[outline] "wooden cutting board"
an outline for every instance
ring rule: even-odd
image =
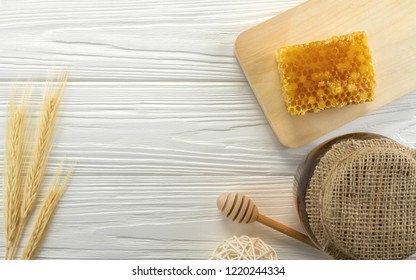
[[[238,37],[235,44],[235,52],[239,62],[273,130],[283,145],[290,147],[299,147],[341,126],[406,94],[416,90],[416,0],[358,0],[346,1],[310,0],[300,5],[242,33]],[[368,38],[368,44],[372,54],[376,77],[376,101],[334,109],[329,109],[315,113],[308,113],[303,116],[293,116],[288,113],[282,95],[281,85],[274,55],[277,49],[284,46],[326,39],[336,35],[348,34],[355,31],[366,31]]]

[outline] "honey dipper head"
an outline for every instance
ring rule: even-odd
[[[238,193],[223,193],[218,197],[217,202],[217,207],[225,217],[233,221],[240,223],[245,223],[247,224],[256,221],[259,214],[256,206],[252,200],[242,194]]]

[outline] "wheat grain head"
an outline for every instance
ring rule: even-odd
[[[6,138],[4,183],[5,221],[6,249],[6,260],[9,256],[9,251],[16,239],[18,234],[18,230],[21,223],[21,209],[23,192],[22,185],[22,180],[24,163],[25,145],[25,123],[26,109],[24,105],[16,106],[14,100],[14,92],[10,101],[9,116],[7,126]]]
[[[66,188],[70,177],[72,173],[73,167],[68,171],[64,179],[65,180],[60,180],[62,170],[61,166],[58,171],[42,205],[31,235],[27,245],[22,256],[24,260],[32,259],[37,249],[45,234],[48,225],[51,219],[55,209]]]
[[[52,141],[53,131],[56,122],[56,118],[61,98],[65,88],[68,77],[68,73],[64,73],[55,86],[52,82],[48,83],[45,90],[45,98],[43,103],[43,107],[38,129],[37,138],[34,149],[32,159],[25,182],[25,194],[23,199],[22,220],[26,221],[32,210],[38,196],[43,179],[48,159],[48,157]]]

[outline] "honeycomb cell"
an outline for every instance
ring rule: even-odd
[[[375,75],[369,48],[367,44],[367,35],[363,32],[355,32],[348,35],[336,36],[324,41],[319,41],[280,48],[276,53],[279,73],[283,88],[283,96],[287,106],[288,112],[294,115],[302,115],[308,112],[315,112],[326,109],[375,100]]]

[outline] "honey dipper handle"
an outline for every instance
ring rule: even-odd
[[[259,214],[257,220],[259,222],[280,232],[284,234],[300,241],[317,249],[319,249],[311,240],[308,236],[300,232],[285,225],[265,216],[261,214]]]

